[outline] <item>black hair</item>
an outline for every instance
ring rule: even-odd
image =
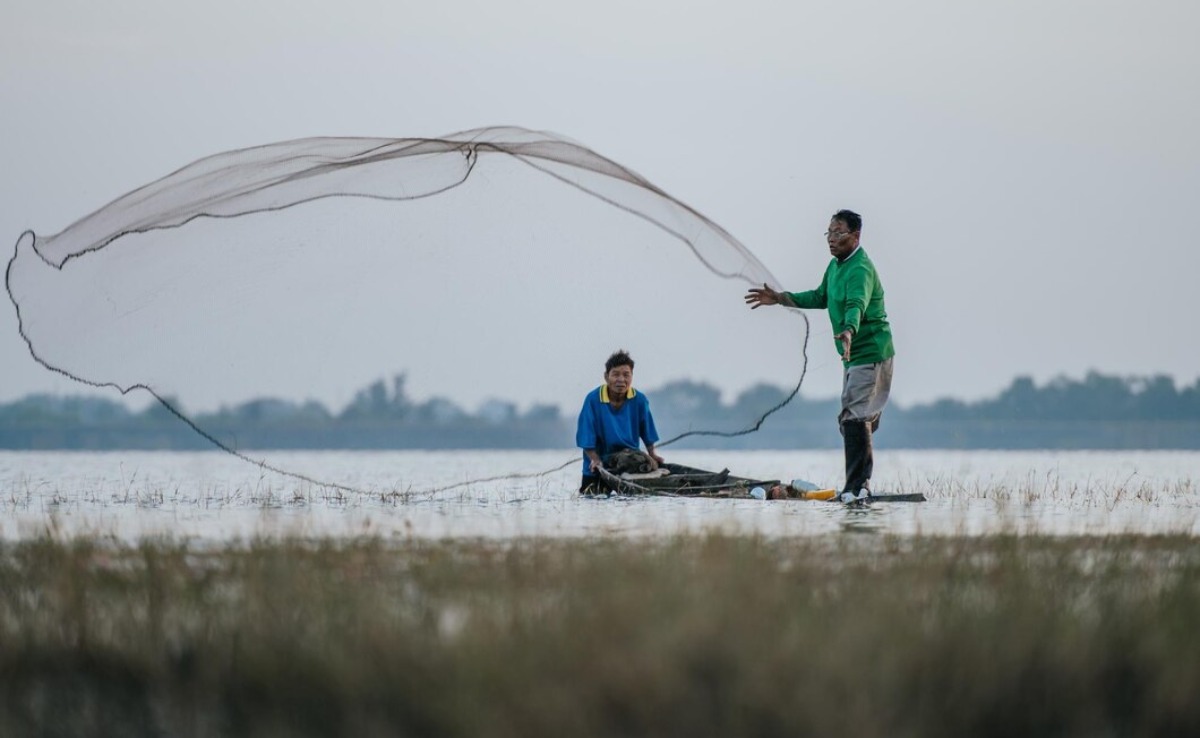
[[[614,367],[628,365],[632,371],[634,367],[634,361],[630,355],[624,349],[620,349],[612,354],[607,360],[605,364],[605,372],[606,376]]]
[[[840,221],[845,224],[852,233],[860,232],[862,227],[862,217],[855,212],[847,209],[841,209],[832,216],[832,220]]]

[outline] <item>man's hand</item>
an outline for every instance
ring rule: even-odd
[[[843,349],[842,357],[844,361],[849,362],[851,354],[851,344],[854,332],[848,329],[835,336],[835,340],[842,341]]]
[[[657,470],[661,465],[665,463],[665,460],[657,453],[651,444],[647,449],[647,456],[649,456],[651,471]]]
[[[746,303],[753,309],[766,305],[776,305],[782,302],[780,293],[772,289],[765,282],[761,288],[753,288],[749,289],[744,298]]]
[[[589,459],[590,463],[589,467],[592,474],[598,474],[600,469],[604,468],[603,462],[598,453],[588,448],[585,452]]]

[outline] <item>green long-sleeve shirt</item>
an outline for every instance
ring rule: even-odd
[[[832,259],[819,287],[814,290],[787,294],[795,307],[807,309],[827,309],[835,336],[848,329],[853,331],[850,360],[844,363],[848,366],[876,363],[888,359],[895,354],[884,302],[884,291],[876,269],[863,248],[859,248],[842,262]],[[835,347],[839,354],[843,351],[840,342],[835,340]]]

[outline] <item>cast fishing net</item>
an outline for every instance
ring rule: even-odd
[[[559,135],[496,126],[435,138],[309,138],[211,155],[133,191],[50,236],[21,235],[5,280],[30,352],[43,366],[92,386],[147,392],[209,443],[278,473],[346,489],[345,480],[314,478],[301,461],[276,462],[270,450],[248,447],[237,432],[203,420],[219,409],[259,398],[316,401],[339,415],[356,389],[379,377],[403,375],[404,389],[415,401],[443,396],[466,408],[499,397],[520,405],[559,405],[567,431],[561,448],[572,448],[575,416],[585,394],[602,382],[604,359],[616,348],[627,348],[637,361],[636,385],[644,390],[686,379],[725,391],[731,406],[717,416],[678,410],[665,418],[649,392],[664,440],[697,434],[730,435],[750,432],[797,391],[804,375],[807,322],[798,310],[749,311],[741,300],[746,286],[778,283],[748,249],[715,223],[625,167]],[[756,383],[785,388],[784,394],[733,404],[732,397]],[[417,424],[398,407],[395,418],[358,422],[357,434],[384,433],[385,421]]]

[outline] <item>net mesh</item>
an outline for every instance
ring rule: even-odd
[[[686,377],[732,392],[758,382],[788,389],[783,398],[742,405],[718,418],[678,417],[658,425],[668,444],[679,437],[750,433],[794,396],[803,382],[808,325],[800,311],[747,311],[740,297],[747,285],[780,285],[748,248],[714,222],[624,166],[559,135],[511,127],[491,127],[434,138],[309,138],[222,153],[199,160],[117,199],[51,236],[21,235],[8,268],[5,282],[30,353],[41,365],[89,385],[146,392],[213,445],[267,469],[322,485],[355,489],[341,480],[320,479],[291,463],[283,467],[206,418],[218,408],[260,397],[307,399],[339,409],[366,380],[399,372],[415,394],[477,404],[495,398],[560,406],[569,427],[585,393],[602,381],[604,359],[615,348],[628,348],[637,361],[637,385],[645,389]],[[416,422],[397,406],[393,422]]]

